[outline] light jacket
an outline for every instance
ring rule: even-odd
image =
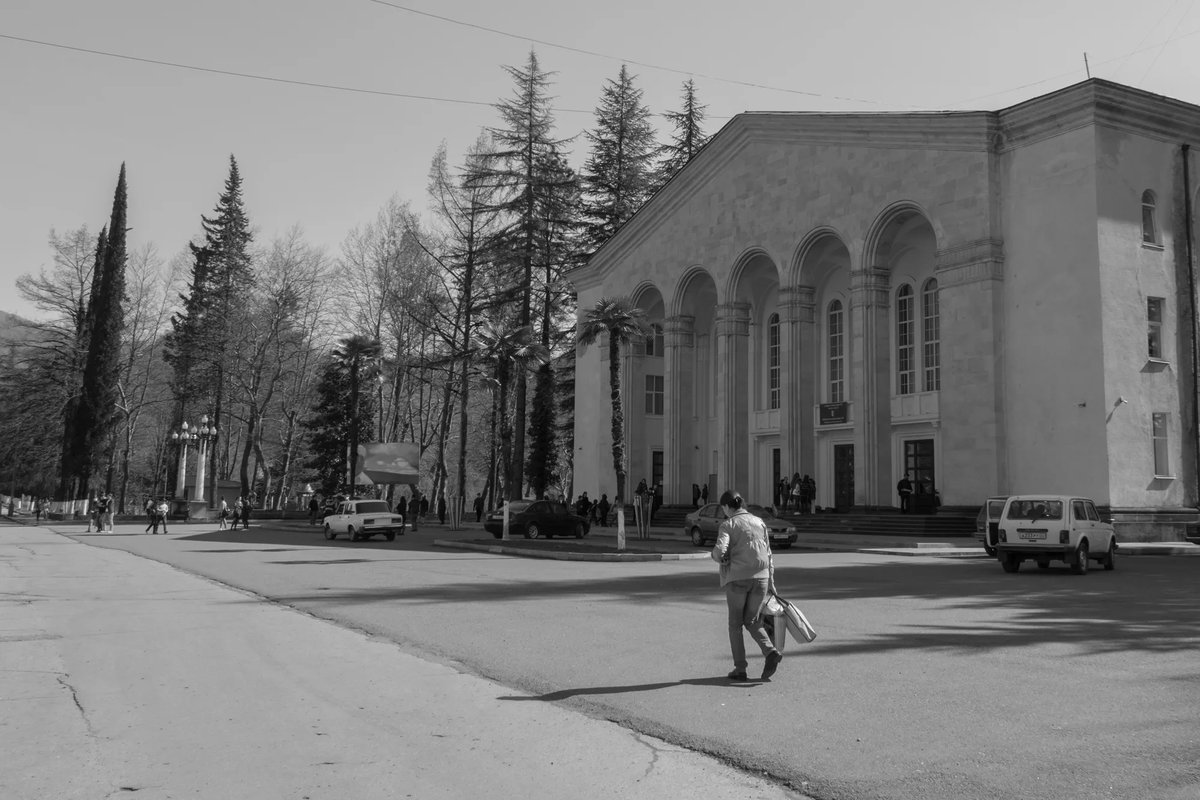
[[[722,587],[731,581],[759,578],[766,578],[773,581],[773,569],[767,527],[760,519],[744,509],[739,509],[720,526],[716,544],[710,556],[720,564],[720,582]]]

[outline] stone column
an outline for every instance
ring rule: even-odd
[[[1009,491],[1010,483],[1001,443],[1005,436],[1002,398],[1003,350],[1001,345],[1002,291],[1004,256],[1001,240],[981,239],[937,251],[935,264],[938,283],[941,369],[940,412],[941,463],[938,470],[943,505],[977,503],[980,498]]]
[[[736,488],[743,485],[749,478],[749,446],[748,435],[749,391],[749,348],[750,304],[742,302],[718,304],[716,322],[717,346],[717,395],[718,445],[720,452],[719,488],[715,489],[717,495],[726,488]],[[710,499],[715,488],[710,486]]]
[[[665,503],[691,504],[691,485],[699,475],[694,456],[695,444],[692,440],[691,427],[687,422],[691,416],[690,400],[695,388],[694,363],[694,316],[680,315],[664,320],[664,481]]]
[[[855,505],[878,505],[890,498],[890,494],[881,494],[881,476],[890,475],[890,413],[889,288],[890,273],[886,269],[876,266],[850,272],[850,356],[848,373],[850,398],[854,404],[855,426]]]
[[[814,410],[819,394],[815,378],[819,373],[816,369],[817,348],[815,318],[815,291],[813,287],[802,286],[783,289],[780,293],[781,340],[783,352],[781,382],[783,389],[780,425],[780,437],[783,447],[783,474],[790,480],[792,472],[815,475],[814,431]]]

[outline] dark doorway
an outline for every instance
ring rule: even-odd
[[[651,486],[654,487],[661,485],[664,477],[664,454],[662,450],[654,450],[651,454],[652,458],[651,481]]]
[[[834,445],[833,451],[834,461],[834,501],[836,509],[845,509],[854,506],[854,448],[852,444],[845,444],[841,445]]]
[[[904,441],[904,469],[913,484],[914,492],[921,493],[931,493],[936,488],[933,439]]]

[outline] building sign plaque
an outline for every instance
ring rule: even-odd
[[[846,423],[848,418],[848,404],[844,402],[839,403],[824,403],[820,405],[820,425]]]

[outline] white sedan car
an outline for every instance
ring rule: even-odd
[[[352,500],[340,501],[335,510],[324,518],[324,530],[325,538],[331,540],[340,535],[345,535],[352,541],[369,538],[375,535],[382,535],[389,541],[393,541],[397,535],[404,535],[405,521],[403,516],[391,512],[386,502],[379,500]]]

